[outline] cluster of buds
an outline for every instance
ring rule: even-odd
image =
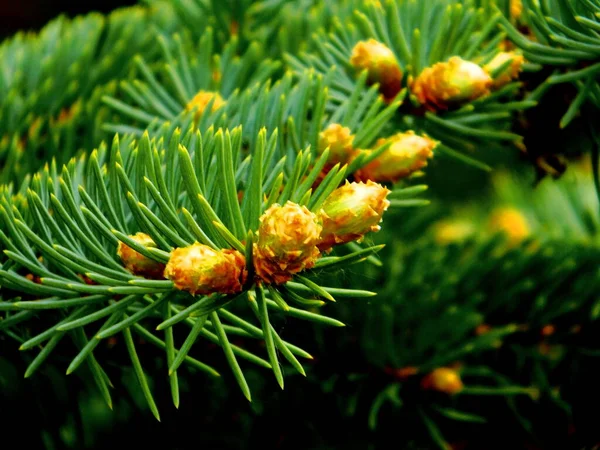
[[[464,386],[460,376],[456,369],[445,367],[440,367],[435,369],[424,377],[421,382],[421,388],[428,390],[432,390],[452,395],[459,393],[463,390]]]
[[[212,105],[211,112],[213,112],[224,106],[225,102],[218,92],[215,92],[200,90],[188,103],[185,108],[186,111],[191,111],[195,109],[194,120],[197,123],[207,108],[210,102],[213,101]]]
[[[367,81],[370,84],[378,83],[380,92],[386,101],[391,101],[400,92],[403,74],[396,58],[392,50],[385,45],[373,39],[365,41],[360,41],[354,46],[350,60],[350,64],[359,71],[368,70]]]
[[[247,277],[246,263],[243,255],[238,251],[226,249],[222,250],[215,250],[205,245],[197,243],[187,247],[178,248],[172,251],[169,260],[166,265],[146,257],[120,241],[118,246],[117,253],[126,269],[135,275],[153,279],[167,278],[173,281],[176,288],[189,292],[193,295],[199,294],[204,295],[215,293],[232,294],[240,292]],[[144,247],[155,248],[156,245],[150,236],[140,232],[129,237]]]
[[[489,74],[480,66],[476,63],[464,60],[454,55],[446,62],[441,62],[424,69],[418,77],[411,82],[411,90],[421,104],[432,111],[443,110],[474,100],[489,93],[493,82]]]
[[[153,279],[162,278],[165,267],[164,264],[149,258],[143,255],[122,242],[118,243],[117,253],[126,269],[134,275]],[[132,240],[144,247],[151,248],[156,248],[156,244],[150,236],[139,231],[136,235],[129,236]]]
[[[189,292],[193,295],[208,295],[213,293],[232,294],[241,292],[247,277],[247,273],[245,257],[239,251],[228,249],[216,250],[203,244],[196,243],[190,246],[173,250],[164,272],[164,276],[173,281],[176,288]]]
[[[492,85],[492,89],[499,89],[517,78],[521,72],[524,61],[523,56],[514,52],[500,52],[488,63],[482,68],[493,78]],[[504,65],[504,69],[500,70],[503,67]]]
[[[359,182],[348,183],[333,191],[325,200],[316,214],[305,207],[290,201],[283,205],[275,204],[268,208],[261,217],[253,248],[253,264],[257,282],[268,284],[283,284],[292,279],[293,275],[313,267],[323,251],[327,252],[334,246],[363,238],[366,233],[380,230],[379,224],[390,203],[386,198],[390,191],[381,185],[369,181],[365,183]],[[172,281],[177,289],[189,292],[193,295],[208,295],[213,293],[232,294],[241,292],[248,278],[245,256],[237,250],[227,249],[216,250],[208,246],[197,243],[190,246],[174,249],[166,266],[139,253],[121,242],[117,251],[125,267],[135,275],[151,278],[166,278]],[[154,241],[142,232],[130,237],[145,247],[156,247]]]
[[[376,141],[375,147],[380,147],[389,143],[389,147],[382,153],[354,173],[354,178],[358,181],[395,182],[401,179],[405,178],[427,166],[427,160],[433,156],[433,151],[439,143],[424,135],[418,135],[413,131],[401,132],[387,138],[382,138]],[[374,150],[364,149],[358,149],[353,146],[354,136],[349,128],[337,123],[333,123],[320,133],[318,151],[321,155],[328,147],[329,151],[328,159],[321,173],[321,179],[337,164],[343,165],[351,162],[361,155],[368,157]]]
[[[367,232],[379,230],[379,223],[384,212],[390,204],[386,198],[389,192],[385,187],[375,183],[348,183],[333,191],[316,214],[304,207],[289,201],[284,205],[273,204],[261,217],[253,252],[254,267],[258,281],[269,284],[280,284],[291,280],[293,275],[314,266],[321,253],[329,251],[333,246],[361,239]]]

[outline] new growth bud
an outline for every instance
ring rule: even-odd
[[[517,209],[510,207],[501,207],[503,208],[498,208],[492,212],[489,222],[491,231],[503,233],[508,237],[509,243],[512,245],[517,244],[530,235],[530,230],[529,224],[523,214]]]
[[[320,254],[317,244],[319,243],[322,228],[317,216],[305,207],[289,201],[285,205],[273,204],[260,218],[260,223],[257,238],[253,252],[254,266],[257,276],[265,283],[281,284],[291,280],[293,275],[306,269],[313,267]]]
[[[318,246],[322,251],[330,249],[334,245],[346,243],[355,240],[362,239],[366,233],[379,231],[383,213],[389,208],[390,203],[386,198],[390,191],[379,184],[367,181],[367,183],[355,182],[346,184],[332,192],[324,202],[319,213],[323,224],[323,229],[321,233],[321,241]]]
[[[196,111],[194,115],[194,122],[198,122],[198,121],[205,111],[208,106],[209,102],[214,99],[211,110],[213,112],[225,105],[225,102],[218,92],[205,91],[201,90],[187,103],[185,110],[187,111],[191,111],[196,107]]]
[[[492,79],[484,69],[475,63],[461,59],[460,57],[455,56],[450,58],[448,62],[440,62],[431,67],[424,69],[411,86],[412,91],[421,104],[425,105],[429,110],[440,110],[476,99],[488,93],[492,83]]]
[[[136,251],[122,242],[118,242],[117,253],[126,269],[130,272],[135,275],[153,279],[162,278],[165,266],[164,264],[149,258]],[[141,232],[139,232],[134,235],[128,236],[137,243],[145,247],[152,248],[156,248],[156,245],[150,236]]]
[[[493,81],[492,88],[497,89],[507,84],[518,77],[524,63],[524,59],[522,55],[511,52],[500,52],[487,64],[484,66],[484,70],[493,77]],[[509,60],[511,63],[498,73],[496,73],[501,66],[508,62]]]
[[[416,135],[412,130],[404,133],[399,133],[388,138],[378,140],[375,144],[377,148],[391,141],[391,146],[375,159],[368,164],[357,171],[354,177],[359,180],[372,180],[378,182],[395,182],[410,175],[416,171],[424,168],[427,164],[427,160],[433,156],[433,151],[438,143],[426,136],[422,136]]]
[[[463,219],[450,219],[437,222],[433,229],[436,242],[442,245],[461,242],[467,239],[475,234],[477,230],[473,222]]]
[[[519,20],[520,19],[522,14],[523,8],[522,0],[510,0],[510,15],[511,19],[515,20]]]
[[[164,272],[164,276],[173,281],[177,289],[187,291],[194,295],[208,295],[213,293],[232,294],[240,292],[247,276],[244,256],[238,251],[229,249],[215,250],[203,244],[196,243],[190,246],[173,250]]]
[[[332,123],[323,131],[319,135],[318,151],[321,155],[327,147],[329,150],[328,163],[333,166],[338,163],[342,165],[347,163],[351,158],[355,151],[353,144],[354,136],[349,128],[336,123]]]
[[[402,72],[395,56],[391,49],[379,42],[373,39],[365,41],[360,41],[354,46],[350,60],[351,65],[360,71],[367,70],[368,72],[367,82],[370,84],[379,83],[381,93],[387,101],[392,99],[401,91]]]
[[[423,379],[421,384],[423,388],[445,393],[451,395],[458,393],[464,388],[463,383],[458,372],[454,369],[446,367],[441,367],[434,370],[426,376]]]

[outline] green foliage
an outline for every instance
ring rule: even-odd
[[[600,41],[597,33],[600,28],[600,23],[597,15],[600,7],[596,1],[554,1],[537,3],[530,0],[524,0],[524,20],[529,31],[529,36],[522,35],[504,16],[501,20],[502,25],[511,40],[521,49],[528,60],[552,71],[551,75],[528,96],[533,100],[539,100],[552,86],[564,83],[572,84],[575,89],[575,95],[560,121],[560,128],[566,128],[578,114],[583,105],[588,103],[597,108],[600,104],[600,87],[597,82],[597,76],[600,66],[596,62],[600,54]]]
[[[54,156],[61,163],[66,162],[76,151],[97,145],[102,137],[99,126],[107,119],[107,111],[101,108],[100,97],[114,91],[115,87],[111,82],[124,76],[129,69],[129,61],[136,53],[143,53],[147,59],[154,59],[157,54],[153,41],[153,27],[160,26],[165,29],[169,11],[159,7],[151,9],[134,7],[114,12],[108,16],[94,14],[69,20],[61,17],[48,24],[39,35],[20,33],[0,45],[0,58],[4,64],[0,77],[0,179],[4,182],[19,180],[26,174],[40,167],[37,160],[48,161]]]
[[[546,430],[538,429],[531,417],[522,415],[521,411],[540,399],[556,414],[573,414],[569,406],[568,381],[560,373],[571,359],[588,352],[590,343],[583,340],[572,343],[582,331],[595,329],[600,308],[596,294],[600,281],[597,263],[600,254],[598,198],[587,165],[569,170],[559,182],[547,179],[532,193],[526,191],[527,182],[509,174],[496,174],[496,199],[483,205],[462,206],[443,221],[436,220],[445,205],[433,203],[429,210],[409,216],[397,212],[387,220],[404,223],[400,235],[385,227],[377,241],[394,242],[378,255],[386,263],[380,267],[366,265],[362,287],[378,291],[377,300],[367,304],[341,305],[341,317],[347,322],[361,325],[338,340],[323,342],[324,350],[338,354],[360,342],[364,356],[383,379],[379,393],[365,392],[360,387],[367,375],[359,370],[352,382],[339,377],[332,389],[350,382],[355,397],[349,397],[340,409],[351,408],[354,402],[371,402],[369,425],[375,430],[384,411],[395,410],[394,421],[409,422],[416,409],[421,408],[421,424],[439,444],[448,445],[440,429],[451,430],[460,422],[486,423],[495,412],[482,406],[485,400],[476,401],[472,398],[503,396],[504,406],[527,432],[543,435]],[[418,392],[418,382],[436,367],[457,366],[465,388],[452,397],[429,395],[426,391]],[[526,218],[530,235],[516,242],[490,226],[490,218],[497,208],[513,208]],[[465,221],[473,226],[458,234],[443,233],[443,227],[464,226]]]
[[[539,444],[555,444],[535,415],[578,424],[574,392],[563,372],[568,369],[577,381],[597,351],[593,333],[599,317],[599,140],[594,120],[598,105],[598,4],[597,0],[523,1],[523,15],[513,18],[509,0],[258,1],[146,0],[145,4],[112,13],[54,20],[38,34],[20,34],[0,44],[0,348],[0,392],[26,392],[25,382],[57,385],[56,396],[43,397],[52,406],[69,397],[69,418],[39,419],[44,442],[90,449],[86,416],[98,415],[98,428],[146,414],[173,424],[179,416],[164,413],[165,398],[177,407],[201,410],[227,449],[267,445],[280,435],[256,438],[249,429],[277,429],[294,409],[306,414],[306,423],[294,425],[299,441],[311,448],[387,447],[390,435],[401,448],[446,448],[463,439],[484,449],[476,435],[497,424]],[[390,205],[377,234],[338,247],[284,284],[264,285],[253,276],[253,247],[262,214],[272,205],[290,200],[317,213],[328,194],[391,148],[377,141],[409,129],[441,142],[429,167],[388,185]],[[155,263],[167,263],[173,251],[196,243],[241,252],[250,275],[238,294],[190,295],[168,279],[148,279],[127,271],[116,250],[124,244]],[[527,60],[520,78],[474,100],[447,109],[429,110],[419,103],[411,84],[424,69],[455,56],[483,65],[514,45]],[[390,47],[402,71],[402,91],[391,101],[349,62],[355,44],[372,38]],[[335,123],[351,130],[351,148],[375,152],[332,165],[320,133]],[[531,180],[530,168],[518,161],[516,148],[539,167],[548,164],[547,153],[583,154],[560,179]],[[546,146],[533,132],[535,115],[542,116],[542,131],[569,127],[561,143],[541,153],[533,148]],[[454,393],[431,388],[431,373],[450,368],[463,384]],[[70,398],[63,383],[74,378],[79,390],[94,386],[92,397]],[[560,124],[543,123],[548,101],[561,112]],[[232,411],[239,415],[239,436],[226,443]],[[331,444],[332,422],[353,431]],[[149,235],[157,247],[144,247],[131,237],[139,231]],[[282,389],[288,376],[287,391],[271,395],[273,378]],[[567,101],[554,95],[561,88],[573,89]],[[580,392],[596,392],[592,384],[574,388]],[[105,416],[98,400],[116,411]],[[85,411],[75,420],[75,403]]]
[[[295,355],[310,357],[308,353],[282,340],[269,323],[269,311],[334,326],[344,326],[341,322],[304,309],[321,305],[326,302],[304,299],[308,296],[334,301],[327,287],[318,286],[301,276],[292,284],[265,289],[252,283],[239,295],[215,295],[195,297],[176,288],[171,280],[151,280],[129,273],[117,257],[116,248],[120,240],[151,260],[166,263],[172,250],[199,242],[215,249],[232,248],[248,253],[259,217],[269,205],[293,199],[303,205],[314,205],[336,188],[337,183],[324,183],[323,188],[307,195],[301,179],[314,180],[318,172],[310,168],[310,152],[300,152],[293,166],[292,179],[285,175],[277,147],[277,133],[267,137],[265,130],[258,132],[256,147],[243,149],[241,129],[215,131],[211,128],[203,135],[192,128],[184,136],[167,126],[152,141],[146,132],[139,141],[130,136],[120,140],[116,136],[110,151],[103,145],[87,158],[73,159],[59,174],[55,164],[34,175],[18,194],[4,189],[1,210],[4,233],[0,233],[8,259],[0,269],[3,287],[9,300],[1,303],[0,310],[5,311],[2,329],[9,329],[24,341],[20,349],[28,350],[47,342],[25,372],[27,377],[33,374],[66,334],[81,348],[66,371],[73,372],[84,360],[93,369],[98,386],[111,405],[106,376],[93,356],[94,347],[102,340],[122,331],[135,370],[151,409],[159,417],[131,336],[131,329],[158,346],[166,348],[175,405],[179,402],[175,370],[184,362],[199,370],[218,377],[216,369],[186,355],[199,335],[223,348],[227,360],[245,396],[250,400],[250,392],[236,357],[273,370],[282,388],[283,380],[275,346],[301,374],[303,370]],[[230,343],[227,331],[244,337],[265,339],[269,361]],[[361,259],[377,246],[338,257],[329,256],[317,262],[314,270],[320,272]],[[171,326],[183,322],[192,328],[180,351],[175,348]],[[30,318],[45,314],[58,320],[52,325],[35,331],[29,329]],[[247,302],[259,321],[260,328],[224,307],[228,306],[235,311]],[[145,248],[128,237],[138,231],[146,232],[157,244],[157,248]],[[341,296],[371,296],[370,292],[339,289],[332,292]],[[162,340],[150,331],[148,323],[153,319],[157,330],[167,333]],[[327,174],[330,179],[339,178],[335,168]],[[245,192],[241,205],[237,199],[237,191]],[[222,325],[221,318],[229,322],[229,329]],[[273,188],[278,184],[287,186],[282,190]]]

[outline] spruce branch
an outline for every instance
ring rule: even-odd
[[[261,130],[248,154],[242,147],[242,128],[200,131],[192,126],[185,134],[164,125],[161,134],[151,138],[147,132],[140,138],[115,136],[110,150],[103,144],[88,157],[74,159],[58,171],[53,163],[27,181],[25,202],[19,202],[10,187],[3,187],[0,205],[5,260],[0,270],[3,294],[1,328],[26,338],[21,349],[45,345],[26,373],[30,375],[53,351],[64,336],[77,337],[81,351],[67,368],[70,374],[85,360],[98,367],[93,357],[96,343],[122,332],[133,366],[150,408],[158,419],[158,413],[131,335],[131,329],[166,352],[174,403],[180,402],[175,372],[182,363],[215,376],[216,369],[188,355],[193,344],[200,336],[221,346],[245,396],[251,398],[238,358],[272,369],[281,387],[284,378],[278,358],[281,354],[301,373],[305,372],[296,356],[311,357],[307,352],[281,339],[272,324],[279,314],[337,327],[343,323],[307,309],[307,305],[335,300],[333,296],[352,297],[353,290],[322,287],[311,278],[341,264],[364,259],[380,247],[373,247],[320,258],[320,253],[376,230],[388,203],[386,189],[373,183],[370,191],[353,197],[355,190],[340,191],[337,168],[328,173],[338,181],[321,186],[316,213],[306,208],[314,198],[300,181],[314,173],[311,151],[300,152],[289,173],[281,164],[275,177],[283,180],[285,187],[274,191],[267,180],[274,175],[268,171],[279,156],[276,132],[269,136]],[[252,352],[231,343],[228,334],[265,340],[269,362]],[[193,328],[179,351],[176,344],[181,322]],[[26,321],[39,314],[40,332],[31,337]],[[347,203],[338,213],[334,206],[348,195]],[[345,208],[350,208],[359,220],[350,219]],[[152,328],[164,333],[164,340],[156,336]],[[322,217],[332,222],[322,229]],[[372,294],[357,290],[357,298]],[[248,320],[256,315],[258,327]],[[244,312],[244,302],[250,304],[250,311]],[[281,228],[289,220],[288,231]],[[232,324],[223,326],[221,318]],[[81,340],[92,332],[93,338]]]
[[[387,101],[406,99],[396,113],[393,122],[396,129],[411,130],[428,135],[441,142],[438,151],[479,168],[490,170],[483,156],[473,155],[483,143],[488,147],[490,139],[501,145],[521,145],[521,137],[510,130],[514,113],[536,105],[535,101],[518,101],[520,83],[511,81],[518,73],[518,67],[509,70],[514,57],[497,65],[494,58],[502,53],[498,46],[504,35],[497,30],[500,13],[477,7],[473,2],[460,3],[449,1],[432,0],[421,4],[406,1],[370,2],[362,8],[335,19],[331,32],[317,32],[313,39],[315,49],[298,54],[286,54],[288,65],[300,76],[308,67],[323,73],[332,65],[337,66],[332,79],[332,104],[348,98],[357,85],[364,92],[368,85],[375,85],[375,95]],[[449,77],[462,89],[458,94],[450,92],[456,87],[445,88],[440,83]],[[475,67],[483,78],[480,92],[476,91]],[[451,64],[458,61],[462,65],[470,64],[469,69],[454,69]],[[463,80],[458,81],[460,70],[471,73]],[[435,96],[439,96],[435,106],[429,103]]]

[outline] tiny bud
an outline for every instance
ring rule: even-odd
[[[314,266],[320,252],[317,246],[320,238],[322,227],[318,220],[318,216],[304,207],[289,201],[283,206],[276,204],[272,205],[260,218],[257,241],[254,245],[253,257],[256,274],[263,282],[279,284],[284,283],[292,279],[292,275]]]
[[[164,264],[149,258],[134,250],[122,242],[118,243],[117,253],[126,269],[130,272],[135,275],[153,279],[162,278],[165,265]],[[132,240],[145,247],[152,248],[156,248],[156,244],[149,235],[139,232],[134,235],[129,236]]]
[[[386,100],[391,100],[401,91],[402,72],[395,56],[391,49],[380,42],[370,38],[368,41],[360,41],[354,46],[350,60],[351,65],[360,71],[367,69],[368,73],[367,82],[370,84],[379,83],[381,92]]]
[[[165,277],[173,281],[177,289],[187,291],[194,295],[208,295],[214,293],[231,294],[240,293],[247,276],[244,256],[238,251],[229,249],[215,250],[203,244],[196,243],[190,246],[173,250],[164,272]]]
[[[25,277],[25,278],[34,283],[38,284],[42,284],[41,279],[42,278],[37,275],[35,275],[31,273],[28,273]]]
[[[385,373],[386,373],[401,381],[405,381],[413,376],[418,375],[419,371],[418,367],[412,366],[405,366],[407,367],[397,368],[387,367],[384,369]]]
[[[98,283],[91,279],[91,278],[84,274],[78,274],[78,276],[85,284],[90,285],[97,285]]]
[[[321,233],[321,241],[318,246],[322,251],[327,250],[335,245],[362,239],[366,233],[379,231],[383,213],[389,208],[390,203],[386,198],[390,191],[379,184],[367,180],[367,184],[359,182],[348,183],[333,191],[324,202],[319,213],[323,223],[323,229]]]
[[[530,235],[530,229],[526,219],[520,211],[514,208],[508,207],[504,207],[502,208],[498,208],[492,212],[489,223],[490,223],[490,231],[503,233],[507,236],[511,245],[516,244]]]
[[[370,180],[378,182],[395,182],[410,175],[415,172],[427,166],[427,160],[433,156],[433,151],[438,143],[426,136],[422,136],[416,135],[412,130],[404,133],[399,133],[388,138],[378,140],[375,144],[377,148],[391,141],[389,148],[368,164],[360,169],[355,174],[355,178],[359,180]],[[366,150],[366,152],[371,152],[371,150]]]
[[[213,112],[225,105],[225,102],[218,92],[213,92],[200,90],[188,103],[185,108],[186,111],[191,111],[196,108],[196,112],[194,115],[194,122],[198,122],[198,121],[203,114],[207,107],[210,101],[214,99],[212,107],[210,112]]]
[[[487,64],[484,66],[484,70],[492,76],[493,76],[492,88],[497,89],[509,83],[518,77],[521,71],[524,60],[523,56],[512,52],[500,52]],[[509,65],[499,73],[496,73],[499,68],[504,65],[507,61],[511,61]]]
[[[448,62],[441,62],[423,70],[411,86],[412,91],[421,104],[432,110],[438,110],[443,109],[476,99],[489,93],[489,89],[492,83],[492,79],[486,71],[478,65],[455,56],[450,58]]]
[[[493,329],[490,325],[485,323],[481,323],[476,326],[474,330],[474,334],[477,336],[481,336],[486,334],[492,331]]]
[[[354,136],[349,128],[336,123],[332,123],[323,131],[319,134],[318,153],[322,154],[327,147],[329,150],[328,163],[332,165],[339,163],[342,165],[347,163],[350,159],[355,151],[353,144]]]
[[[434,370],[426,376],[423,379],[421,383],[423,389],[433,390],[451,395],[459,393],[464,387],[460,376],[456,370],[448,367],[441,367]]]
[[[548,325],[544,325],[541,330],[540,333],[542,336],[546,337],[550,336],[554,334],[556,330],[555,326],[551,324],[546,324]]]
[[[445,245],[464,241],[475,234],[476,228],[473,222],[462,219],[455,219],[451,220],[444,220],[437,222],[433,229],[435,241],[441,245]]]
[[[522,0],[510,0],[510,16],[513,21],[519,20],[520,19],[522,14],[523,8]]]

